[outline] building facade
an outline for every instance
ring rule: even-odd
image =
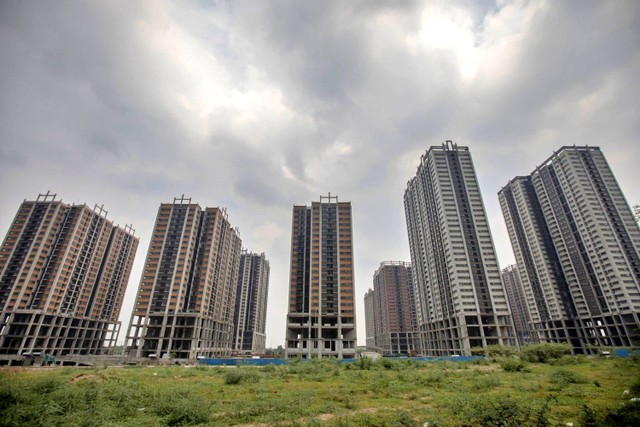
[[[225,210],[217,207],[201,209],[198,204],[192,204],[190,199],[182,197],[171,203],[163,203],[159,208],[132,314],[126,345],[130,356],[163,358],[172,357],[187,359],[230,355],[233,347],[233,316],[241,250],[241,240],[238,231],[231,226]]]
[[[381,263],[373,278],[372,307],[373,315],[366,318],[367,322],[371,321],[374,338],[374,346],[385,355],[393,356],[414,354],[418,350],[415,346],[416,342],[416,311],[411,263],[388,261]],[[371,327],[367,323],[367,328]]]
[[[640,327],[640,230],[616,180],[603,154],[598,147],[564,146],[529,175],[514,178],[499,193],[500,202],[522,280],[531,316],[530,329],[543,341],[571,343],[576,353],[591,353],[595,346],[634,346]]]
[[[243,249],[240,260],[239,275],[236,290],[236,298],[234,314],[234,352],[241,354],[248,354],[259,355],[265,353],[266,343],[266,321],[270,265],[264,253],[259,254],[249,253]]]
[[[289,305],[287,320],[285,356],[290,357],[327,357],[350,358],[355,357],[356,347],[356,326],[354,293],[353,235],[351,202],[338,202],[337,196],[320,197],[320,202],[312,202],[311,206],[293,206],[290,274]]]
[[[61,356],[73,354],[96,355],[105,353],[116,343],[120,329],[119,315],[138,243],[131,227],[120,228],[107,219],[107,212],[101,207],[90,208],[85,205],[70,205],[55,199],[56,195],[48,193],[40,196],[34,201],[24,201],[20,207],[0,249],[0,355],[42,355]]]
[[[473,163],[469,149],[448,141],[440,146],[433,146],[421,157],[416,176],[409,181],[404,196],[404,204],[416,291],[417,319],[420,335],[421,353],[429,355],[469,354],[472,348],[495,344],[515,344],[515,335],[493,243]]]
[[[382,354],[382,350],[376,348],[375,333],[375,322],[374,297],[374,293],[373,289],[369,289],[364,296],[364,308],[365,320],[366,342],[366,347],[369,349],[379,350]]]
[[[538,342],[537,337],[533,339],[529,327],[531,319],[527,302],[524,288],[521,281],[517,265],[513,264],[504,268],[501,273],[507,296],[511,310],[516,334],[519,344],[525,345]]]
[[[573,345],[579,347],[580,340],[575,325],[562,321],[576,316],[575,309],[572,303],[566,279],[561,269],[541,207],[537,200],[532,179],[529,175],[513,178],[499,193],[499,199],[514,252],[520,278],[524,288],[527,308],[530,318],[529,323],[530,341],[535,342],[546,341],[544,330],[548,329],[547,336],[571,341]]]

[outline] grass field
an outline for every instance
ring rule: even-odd
[[[567,426],[640,425],[640,404],[629,400],[640,395],[640,361],[632,359],[576,358],[567,356],[550,364],[526,363],[513,359],[505,359],[500,362],[431,362],[419,363],[384,359],[374,362],[366,359],[353,364],[340,364],[330,361],[295,362],[282,366],[225,368],[219,367],[188,367],[75,368],[59,367],[34,369],[6,368],[0,370],[0,426],[164,426],[193,425],[226,426],[236,425],[253,426],[273,425],[304,426]]]

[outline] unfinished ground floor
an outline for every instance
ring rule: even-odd
[[[233,326],[231,323],[220,322],[212,318],[203,316],[197,313],[151,313],[147,316],[133,316],[131,324],[127,335],[126,352],[133,357],[195,359],[199,357],[217,357],[230,356],[232,352]]]
[[[599,348],[606,347],[620,347],[629,348],[638,347],[640,342],[640,312],[629,312],[609,313],[609,314],[593,317],[587,317],[571,319],[560,319],[543,322],[531,323],[530,328],[538,342],[550,342],[567,343],[571,345],[574,354],[596,354]]]
[[[0,314],[0,355],[34,355],[38,356],[46,354],[53,356],[78,355],[94,355],[107,354],[117,341],[120,329],[120,322],[114,322],[89,318],[84,318],[48,313],[42,310],[24,310],[5,311]]]
[[[355,358],[357,341],[354,317],[349,317],[334,315],[289,314],[287,318],[287,326],[285,356],[307,358],[318,357]]]
[[[466,314],[420,324],[417,336],[418,343],[416,347],[420,349],[420,354],[427,356],[471,355],[471,348],[482,348],[488,345],[516,345],[517,341],[510,314],[480,314],[464,313]]]

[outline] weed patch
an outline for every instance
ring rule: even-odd
[[[530,362],[539,363],[547,363],[551,361],[556,360],[570,353],[572,347],[568,344],[562,343],[545,343],[541,344],[532,344],[521,347],[521,358]]]
[[[195,394],[186,389],[169,394],[163,393],[153,404],[151,411],[163,419],[168,426],[177,426],[201,424],[207,422],[209,418],[209,403],[201,396]]]
[[[634,372],[640,372],[639,361],[593,358],[586,362],[555,366],[533,362],[525,363],[528,372],[507,367],[504,362],[519,359],[510,358],[498,361],[440,363],[391,360],[385,363],[374,361],[367,370],[329,360],[302,361],[274,367],[200,368],[174,367],[86,369],[74,368],[59,368],[43,370],[0,370],[0,426],[72,425],[211,426],[247,424],[283,426],[308,425],[339,426],[420,426],[429,421],[429,426],[558,426],[566,424],[608,426],[637,425],[638,405],[630,401],[640,393],[640,377]]]
[[[571,371],[563,369],[557,369],[552,371],[550,375],[550,382],[557,386],[563,387],[569,384],[583,384],[587,382],[587,380],[581,376]]]
[[[534,415],[534,410],[529,404],[515,400],[508,396],[499,396],[490,398],[476,399],[465,412],[466,418],[474,424],[485,426],[501,426],[508,427],[531,426],[538,425]]]
[[[493,374],[483,374],[485,375],[478,376],[473,384],[472,388],[477,391],[481,391],[489,389],[497,388],[501,384],[501,380],[497,375]]]
[[[243,383],[253,383],[258,381],[259,377],[257,373],[249,368],[245,369],[241,368],[237,368],[233,369],[229,369],[224,375],[224,383],[228,385],[235,385]]]
[[[499,361],[499,364],[502,369],[507,372],[529,372],[529,370],[526,363],[522,360],[513,358],[503,359]]]

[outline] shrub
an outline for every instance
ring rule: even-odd
[[[384,369],[389,370],[396,368],[397,363],[393,360],[388,358],[381,358],[376,361],[377,365]]]
[[[635,380],[633,384],[631,386],[629,390],[630,390],[631,395],[636,397],[640,397],[640,376],[638,376]]]
[[[291,374],[297,374],[303,376],[312,376],[317,379],[321,376],[326,376],[338,367],[337,361],[333,359],[321,359],[313,358],[309,360],[299,359],[294,359],[286,364],[286,371]]]
[[[532,419],[533,411],[531,407],[526,404],[518,402],[506,396],[499,396],[493,398],[479,399],[475,400],[465,415],[472,425],[504,427],[529,426],[535,425],[535,421]]]
[[[566,354],[569,354],[571,350],[571,345],[564,343],[544,343],[542,344],[534,344],[523,346],[521,350],[521,358],[530,362],[546,363],[559,358]]]
[[[277,367],[275,365],[271,364],[268,364],[261,367],[260,370],[265,373],[273,373],[277,371]]]
[[[598,412],[590,408],[585,404],[583,404],[582,409],[580,416],[580,425],[584,427],[596,427],[602,424],[601,416]]]
[[[525,362],[519,359],[509,358],[511,359],[504,359],[499,362],[502,369],[507,372],[530,372]]]
[[[558,386],[563,386],[569,384],[578,384],[587,383],[586,379],[575,373],[564,369],[558,369],[551,372],[550,377],[550,382]]]
[[[610,426],[640,426],[640,402],[634,401],[636,402],[630,402],[619,407],[611,409],[605,416],[603,425]]]
[[[153,412],[158,415],[164,418],[166,425],[171,426],[193,425],[206,423],[209,419],[209,413],[210,411],[208,402],[202,397],[193,393],[185,391],[171,393],[164,393],[155,400]]]
[[[422,385],[428,385],[432,384],[441,383],[445,379],[446,375],[445,371],[438,369],[435,369],[427,371],[426,375],[421,375],[417,381]]]
[[[550,364],[557,366],[576,365],[582,363],[583,363],[587,360],[584,357],[584,356],[580,358],[573,356],[568,355],[564,355],[557,359],[555,359],[550,361]]]
[[[484,358],[479,358],[481,359],[476,359],[470,362],[467,362],[471,365],[482,366],[487,366],[491,364],[492,363],[488,360]]]
[[[533,426],[538,427],[547,427],[551,426],[551,422],[549,421],[550,403],[552,400],[555,401],[557,400],[555,396],[549,395],[545,400],[543,404],[540,408],[535,414],[535,418],[532,423]]]
[[[401,411],[397,411],[393,425],[393,426],[400,427],[410,427],[415,425],[416,423],[408,412],[400,410]]]
[[[484,348],[486,356],[494,358],[497,357],[510,357],[514,356],[518,354],[518,350],[516,346],[502,345],[489,345]]]
[[[361,357],[355,361],[352,365],[356,368],[362,370],[368,370],[372,369],[373,365],[373,361],[371,358],[364,356],[366,357]]]
[[[629,402],[613,408],[601,409],[596,410],[584,404],[580,416],[580,425],[584,427],[602,427],[636,426],[640,425],[640,402]]]
[[[258,375],[254,372],[247,371],[240,368],[234,368],[236,369],[231,369],[224,374],[224,383],[228,385],[234,385],[246,382],[252,382],[258,380]]]
[[[470,351],[472,356],[485,356],[486,353],[485,348],[481,347],[472,347]]]

